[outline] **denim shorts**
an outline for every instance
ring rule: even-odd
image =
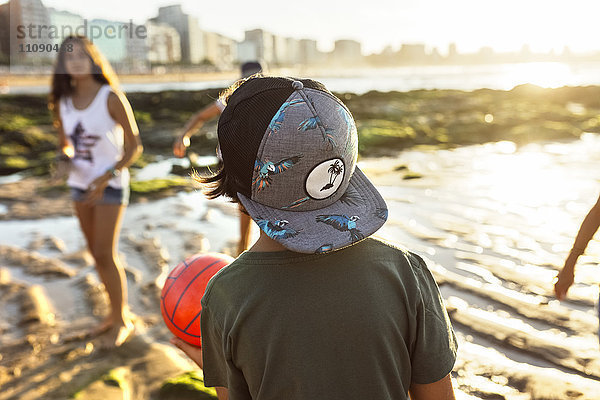
[[[123,205],[127,205],[129,202],[130,191],[129,187],[119,188],[115,188],[107,186],[104,191],[101,199],[96,202],[96,205],[111,204],[116,205],[120,204]],[[71,196],[73,201],[80,202],[85,201],[87,193],[87,191],[79,188],[71,187]]]

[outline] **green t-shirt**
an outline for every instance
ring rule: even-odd
[[[440,380],[452,370],[456,357],[457,343],[438,288],[433,277],[420,257],[376,239],[369,238],[347,248],[323,255],[307,255],[289,251],[268,253],[246,252],[219,273],[210,281],[202,301],[201,327],[202,331],[204,373],[205,385],[228,387],[230,399],[289,400],[326,400],[406,399],[410,383],[431,383]]]

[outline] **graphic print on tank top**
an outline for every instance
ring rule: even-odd
[[[99,136],[86,133],[85,129],[81,123],[82,122],[78,122],[73,131],[70,137],[72,141],[75,152],[74,159],[82,159],[88,161],[93,164],[94,162],[91,150],[95,145],[100,138]]]

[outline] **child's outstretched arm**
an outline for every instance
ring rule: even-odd
[[[173,144],[173,152],[176,157],[185,157],[186,149],[190,144],[190,138],[194,132],[200,128],[205,123],[219,116],[222,110],[219,106],[217,102],[213,102],[195,114],[188,120],[183,129],[183,133],[177,136]]]
[[[588,244],[600,226],[600,196],[599,199],[589,212],[582,223],[571,250],[562,269],[559,273],[554,288],[557,299],[561,300],[566,297],[567,292],[574,281],[574,274],[576,263],[578,258],[585,250]]]
[[[202,352],[201,347],[194,346],[187,343],[179,338],[174,336],[170,341],[170,342],[181,350],[201,368],[199,369],[203,369]],[[227,388],[221,387],[215,387],[217,394],[219,400],[228,400],[228,392]]]

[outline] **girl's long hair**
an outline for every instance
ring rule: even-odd
[[[52,86],[49,98],[49,108],[53,115],[55,123],[59,117],[56,112],[57,108],[56,106],[62,98],[73,94],[74,89],[71,76],[66,72],[65,65],[65,55],[68,51],[72,51],[72,45],[76,43],[80,44],[92,62],[92,68],[91,72],[93,79],[100,83],[110,85],[114,91],[119,91],[119,85],[117,77],[109,63],[94,44],[86,37],[81,35],[74,35],[68,37],[62,42],[56,62],[52,79]]]

